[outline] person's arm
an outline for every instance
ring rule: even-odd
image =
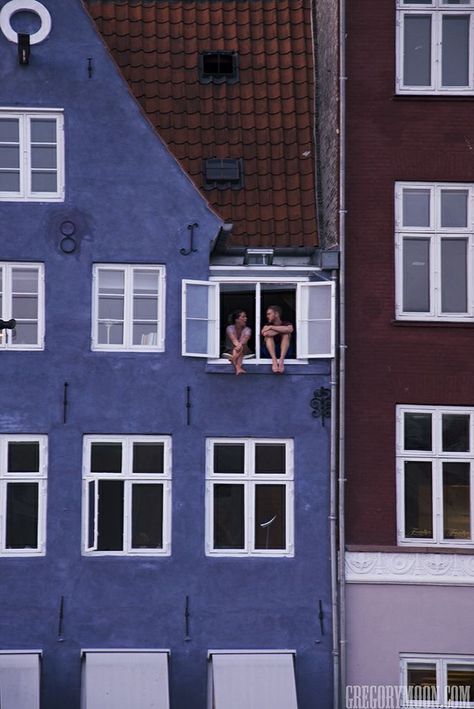
[[[247,327],[244,327],[242,331],[239,341],[242,345],[246,344],[250,338],[252,333],[251,328]]]
[[[239,351],[242,347],[243,346],[241,342],[239,340],[236,335],[236,331],[235,326],[231,325],[229,325],[226,329],[226,333],[232,344],[235,349]]]
[[[289,324],[281,325],[272,325],[270,326],[273,331],[277,334],[289,334],[293,333],[294,329],[292,323],[287,323]]]

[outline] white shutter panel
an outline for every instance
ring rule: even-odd
[[[328,358],[334,356],[335,342],[335,284],[331,282],[319,282],[315,283],[298,283],[297,288],[297,352],[299,358]]]
[[[40,653],[0,653],[0,703],[1,709],[39,709],[40,703]]]
[[[219,284],[210,282],[184,280],[182,287],[182,352],[183,356],[210,358],[215,358],[219,356]]]

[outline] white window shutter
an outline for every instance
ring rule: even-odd
[[[315,283],[298,283],[297,288],[297,350],[299,358],[328,358],[334,356],[335,344],[335,284],[331,282],[319,282]]]
[[[182,286],[182,356],[187,356],[207,358],[215,358],[219,356],[219,284],[205,281],[184,280]]]

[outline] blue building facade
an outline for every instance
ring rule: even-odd
[[[210,256],[211,248],[223,237],[222,222],[175,160],[134,100],[80,1],[46,0],[44,5],[52,20],[46,39],[32,46],[28,65],[19,65],[17,46],[3,31],[9,24],[15,32],[33,32],[48,19],[35,5],[1,3],[0,147],[3,157],[0,178],[0,263],[3,279],[3,319],[16,318],[16,329],[3,329],[1,344],[2,404],[0,418],[1,493],[0,676],[9,709],[16,690],[2,657],[40,655],[41,709],[84,706],[109,706],[92,679],[97,652],[166,650],[171,709],[204,709],[207,701],[222,706],[208,676],[213,651],[279,651],[293,656],[299,709],[331,706],[332,659],[329,515],[330,419],[312,416],[314,392],[330,388],[332,284],[310,258],[275,257],[273,267],[245,266],[236,257]],[[297,350],[283,375],[274,375],[255,335],[272,298],[283,298],[297,321]],[[234,377],[231,365],[220,358],[224,316],[242,298],[254,333],[255,363],[248,361],[246,376]],[[16,708],[39,706],[21,694],[17,695]],[[128,699],[124,706],[141,707],[140,699]],[[316,331],[327,340],[313,344]]]

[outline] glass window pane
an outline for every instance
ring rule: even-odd
[[[27,295],[20,295],[18,296],[13,296],[12,301],[12,317],[16,319],[37,319],[38,315],[38,297],[35,295],[25,296]]]
[[[57,176],[55,172],[33,172],[31,176],[31,186],[32,192],[57,192]]]
[[[207,320],[187,320],[186,339],[186,351],[196,354],[206,355],[209,350],[208,343],[211,339],[210,324]]]
[[[422,461],[410,461],[405,463],[405,537],[410,538],[433,539],[432,487],[432,476],[431,463]]]
[[[403,82],[405,86],[418,86],[422,87],[431,85],[431,15],[405,15],[404,22],[404,61]]]
[[[0,169],[8,168],[12,169],[19,168],[19,146],[0,146]]]
[[[207,318],[209,313],[209,308],[210,288],[206,285],[187,284],[187,318]]]
[[[447,669],[447,680],[448,702],[457,703],[462,707],[462,703],[474,702],[474,666],[471,664],[459,664],[448,664]]]
[[[8,442],[8,462],[7,469],[9,473],[30,473],[39,472],[40,450],[39,442]]]
[[[0,142],[19,142],[19,119],[15,118],[2,118],[0,121]]]
[[[331,321],[323,321],[319,322],[315,321],[310,321],[308,324],[308,353],[311,355],[323,354],[331,352]]]
[[[441,239],[441,305],[443,313],[466,313],[468,308],[467,261],[467,239],[456,239]]]
[[[284,549],[286,546],[286,485],[256,485],[255,490],[255,549]]]
[[[471,537],[470,526],[470,463],[450,462],[448,463],[443,463],[443,512],[444,530],[443,535],[444,539],[468,539]]]
[[[1,171],[0,174],[0,192],[19,192],[20,188],[20,176],[19,172],[5,172]]]
[[[262,443],[255,444],[255,473],[260,474],[282,474],[286,473],[286,444]]]
[[[214,549],[245,549],[245,544],[244,537],[245,533],[244,514],[244,485],[239,485],[218,484],[214,486],[213,494],[214,496],[214,519],[213,527]]]
[[[95,488],[96,482],[91,480],[88,484],[88,543],[87,541],[88,548],[94,547],[95,527]]]
[[[159,287],[159,275],[157,271],[149,270],[137,271],[139,270],[134,270],[133,283],[134,292],[138,294],[150,294],[158,293]]]
[[[99,319],[123,320],[124,316],[124,297],[99,295]]]
[[[12,343],[15,345],[34,345],[38,344],[38,327],[37,323],[17,322],[15,329],[12,332]]]
[[[38,293],[38,270],[15,268],[12,271],[12,288],[14,293]]]
[[[406,412],[404,415],[404,450],[432,451],[432,416],[430,413]]]
[[[470,416],[463,414],[442,414],[442,450],[446,452],[466,451],[470,451]]]
[[[56,143],[56,119],[31,119],[31,141],[35,143],[41,142],[52,143]]]
[[[410,701],[423,700],[436,702],[437,698],[437,686],[436,665],[431,663],[409,663],[407,666],[407,686],[408,698]]]
[[[98,332],[98,344],[106,344],[119,345],[123,344],[124,333],[123,328],[123,324],[105,320],[103,323],[99,323]]]
[[[463,228],[467,227],[468,221],[468,190],[441,190],[441,226],[447,228]]]
[[[92,473],[122,473],[122,443],[103,443],[91,443],[91,467],[90,469]]]
[[[469,15],[444,15],[442,19],[442,86],[451,86],[464,87],[469,85],[469,27],[470,19]]]
[[[164,443],[153,443],[142,442],[138,443],[133,443],[133,473],[140,474],[162,474],[164,471]]]
[[[136,484],[132,486],[132,548],[155,549],[163,547],[163,485],[159,484]]]
[[[138,323],[133,323],[133,345],[154,346],[158,345],[158,323],[156,322]]]
[[[34,549],[38,547],[38,483],[8,483],[7,488],[7,502],[6,539],[6,547],[10,549],[25,549],[29,548]]]
[[[135,296],[133,299],[133,318],[137,320],[157,320],[158,314],[158,303],[157,298],[145,297],[139,297]]]
[[[109,270],[103,269],[98,271],[99,287],[99,293],[116,294],[124,294],[124,283],[125,275],[123,270]]]
[[[48,146],[36,146],[31,148],[31,162],[32,168],[40,169],[43,168],[50,168],[55,169],[57,165],[56,147]]]
[[[123,550],[124,489],[124,485],[122,481],[114,480],[98,480],[98,549],[104,551]]]
[[[431,194],[429,189],[403,189],[403,226],[408,227],[430,227],[430,202]]]
[[[403,240],[403,312],[430,312],[430,243],[428,239],[417,239],[407,238]]]
[[[244,444],[229,444],[223,443],[214,445],[214,473],[219,474],[243,474],[245,471],[245,448]]]

